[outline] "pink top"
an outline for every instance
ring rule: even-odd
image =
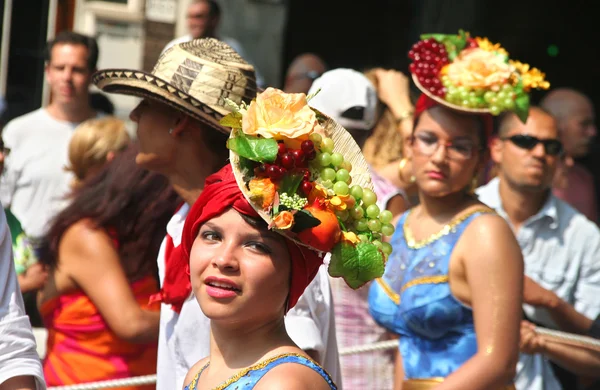
[[[583,214],[590,220],[597,224],[598,218],[596,200],[596,193],[594,185],[594,180],[592,175],[585,167],[577,163],[569,169],[567,176],[568,184],[565,189],[554,188],[553,192],[555,196],[569,204]]]

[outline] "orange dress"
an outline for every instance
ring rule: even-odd
[[[77,291],[54,298],[44,303],[39,309],[48,330],[47,351],[43,364],[45,378],[48,386],[60,386],[154,374],[156,370],[157,356],[157,341],[144,344],[133,344],[118,338],[110,329],[94,304],[83,292]],[[148,306],[150,296],[158,292],[157,284],[154,278],[149,276],[131,284],[132,290],[141,308],[159,311],[160,305]],[[122,390],[154,390],[154,385],[118,387]]]

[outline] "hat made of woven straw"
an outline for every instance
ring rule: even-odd
[[[171,106],[184,113],[225,133],[229,133],[230,129],[219,124],[220,119],[231,111],[225,100],[229,99],[238,104],[244,101],[249,102],[256,97],[257,91],[254,67],[245,61],[235,50],[225,43],[213,38],[204,38],[181,43],[170,48],[163,53],[151,73],[145,71],[126,69],[106,69],[96,72],[93,76],[93,83],[105,92],[122,94],[155,99]]]

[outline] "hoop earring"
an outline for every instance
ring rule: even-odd
[[[398,176],[401,181],[403,181],[405,180],[403,171],[406,166],[408,162],[408,159],[405,157],[399,161],[397,169],[398,169]]]

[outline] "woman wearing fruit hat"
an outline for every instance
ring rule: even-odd
[[[309,106],[305,94],[286,94],[270,87],[247,106],[243,105],[222,120],[222,124],[234,129],[227,145],[230,150],[231,164],[207,179],[203,192],[192,208],[186,221],[182,240],[183,252],[181,267],[189,267],[192,289],[202,310],[211,321],[212,338],[210,356],[198,362],[190,371],[186,379],[187,389],[281,388],[292,389],[336,389],[335,385],[327,373],[292,342],[285,329],[284,316],[296,303],[317,272],[327,251],[332,254],[328,269],[331,276],[343,277],[351,287],[356,288],[383,274],[384,264],[389,248],[382,243],[382,222],[373,206],[375,201],[367,165],[354,140],[342,127]],[[354,219],[348,209],[358,212],[359,207],[364,217]],[[328,169],[335,171],[335,177],[330,177]]]
[[[413,46],[409,56],[413,61],[410,68],[415,83],[423,93],[416,104],[411,150],[412,169],[419,191],[420,204],[399,217],[391,242],[393,249],[383,277],[371,286],[369,298],[371,312],[377,322],[400,336],[399,348],[401,359],[397,361],[396,387],[404,390],[425,389],[511,389],[517,362],[523,281],[523,260],[519,246],[508,224],[473,195],[474,186],[487,158],[487,143],[491,133],[491,116],[506,110],[514,110],[524,120],[528,111],[528,89],[539,86],[539,71],[526,69],[522,64],[509,60],[506,51],[484,39],[472,39],[462,31],[457,35],[429,35]]]

